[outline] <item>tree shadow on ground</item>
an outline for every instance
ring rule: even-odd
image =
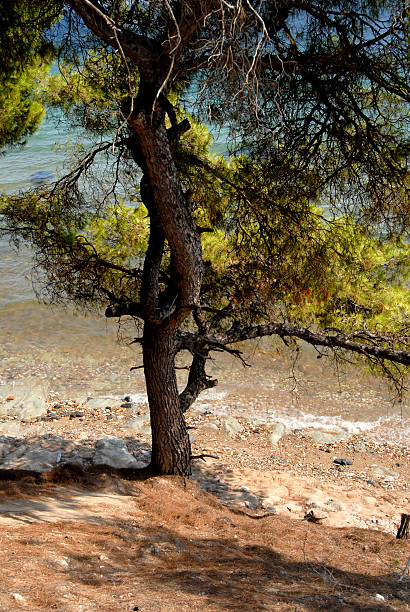
[[[202,491],[187,479],[168,477],[147,479],[140,470],[112,470],[104,466],[83,471],[71,464],[43,476],[28,474],[0,482],[0,489],[8,498],[7,503],[22,504],[0,509],[0,515],[22,525],[30,524],[30,534],[35,538],[37,528],[44,544],[42,555],[50,552],[67,560],[67,567],[54,567],[50,577],[51,583],[38,587],[51,589],[53,581],[67,581],[76,588],[91,588],[90,598],[99,601],[102,592],[114,601],[118,594],[138,587],[140,594],[132,604],[142,610],[177,609],[182,600],[189,603],[182,609],[239,610],[358,610],[380,612],[405,609],[405,599],[408,595],[408,581],[399,584],[392,574],[393,564],[380,565],[380,553],[402,555],[404,544],[381,532],[333,529],[272,515],[260,516],[250,507],[239,514],[222,505],[214,496]],[[223,494],[224,501],[235,506],[249,501],[249,491],[231,486],[229,472],[223,478],[222,464],[195,470],[215,493]],[[60,520],[60,530],[69,541],[49,539],[56,520]],[[35,540],[26,538],[23,560],[36,551]],[[107,495],[118,500],[109,513],[106,507]],[[76,443],[77,452],[90,448],[86,440]],[[148,445],[132,439],[135,448],[148,449]],[[87,496],[85,512],[83,495],[86,490]],[[87,505],[95,504],[93,512]],[[131,609],[117,606],[116,610]]]
[[[358,571],[339,569],[329,562],[295,561],[284,554],[276,552],[273,546],[240,542],[231,537],[186,537],[171,529],[157,526],[141,528],[130,522],[116,521],[110,524],[115,530],[115,538],[123,542],[121,547],[107,549],[106,540],[96,536],[95,544],[102,547],[107,553],[103,567],[97,555],[79,553],[73,556],[70,561],[71,571],[70,580],[85,584],[130,583],[135,578],[143,576],[153,598],[160,592],[164,600],[168,599],[170,608],[176,604],[180,593],[203,602],[203,609],[234,610],[356,610],[385,612],[400,609],[397,605],[400,601],[400,590],[389,575],[370,576]],[[134,603],[144,610],[144,597]],[[384,592],[386,601],[378,601],[376,596]],[[388,599],[396,601],[393,608]]]
[[[107,465],[92,465],[92,458],[95,451],[95,441],[89,440],[74,441],[51,436],[36,437],[30,438],[8,438],[11,444],[13,453],[24,448],[30,451],[61,451],[61,459],[55,467],[43,472],[27,469],[2,469],[2,460],[7,460],[7,455],[0,460],[0,522],[7,518],[21,523],[46,522],[56,521],[56,513],[60,513],[62,520],[77,519],[81,508],[82,494],[86,491],[88,496],[94,498],[94,503],[102,502],[107,495],[107,478],[110,474],[119,478],[110,479],[109,495],[136,496],[136,487],[128,486],[127,480],[143,480],[151,475],[148,465],[151,450],[147,443],[131,438],[123,438],[127,445],[137,459],[148,464],[146,469],[115,469]],[[100,517],[91,513],[81,512],[81,520],[98,522]]]

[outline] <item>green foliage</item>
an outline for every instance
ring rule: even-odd
[[[49,66],[39,64],[30,67],[23,72],[9,77],[7,88],[0,89],[0,105],[2,112],[0,126],[0,148],[7,146],[18,144],[23,144],[27,137],[32,134],[37,130],[41,123],[45,114],[45,109],[43,105],[33,98],[33,87],[41,78]]]
[[[216,15],[206,21],[200,42],[179,50],[172,59],[181,65],[166,81],[164,68],[162,93],[173,106],[177,122],[188,118],[191,127],[177,142],[170,136],[170,151],[197,225],[204,230],[201,236],[205,269],[201,297],[205,318],[216,332],[235,324],[252,324],[281,319],[309,326],[341,330],[347,334],[362,328],[401,339],[409,321],[409,244],[397,237],[408,225],[409,213],[407,155],[408,147],[405,100],[408,93],[403,66],[402,25],[367,48],[369,39],[392,18],[383,2],[362,2],[362,11],[368,11],[369,26],[353,9],[356,3],[344,2],[316,13],[309,2],[304,17],[284,3],[282,16],[276,3],[261,3],[273,50],[270,62],[255,76],[246,65],[246,55],[260,34],[260,21],[250,18],[251,28],[236,33],[239,17],[232,22],[231,40],[206,47],[221,25]],[[56,186],[0,201],[3,230],[35,246],[37,262],[46,272],[45,288],[51,300],[70,300],[87,308],[130,301],[138,303],[150,229],[147,209],[141,204],[137,185],[146,166],[129,118],[132,108],[153,109],[158,83],[140,100],[138,68],[130,58],[101,41],[79,36],[80,49],[73,45],[60,60],[58,74],[46,73],[51,58],[42,46],[42,33],[58,16],[60,4],[34,2],[34,20],[26,40],[22,31],[29,12],[28,3],[12,3],[6,35],[19,41],[16,52],[5,68],[0,102],[4,110],[0,134],[0,144],[19,142],[38,127],[45,106],[60,108],[74,125],[81,125],[93,139],[108,132],[115,164],[114,174],[93,179],[89,168],[95,160],[90,144],[78,146],[78,170]],[[129,37],[148,37],[154,69],[158,69],[157,54],[167,53],[169,9],[161,3],[105,3],[99,3],[121,29],[124,25]],[[206,106],[198,93],[198,117],[205,107],[216,122],[231,124],[241,138],[231,157],[213,155],[210,132],[200,121],[180,108],[179,101],[188,84],[207,92]],[[169,244],[165,244],[158,276],[160,298],[175,291]],[[238,62],[211,65],[224,51],[225,42]],[[174,115],[165,103],[167,129]],[[117,189],[124,177],[128,182],[128,190]],[[223,309],[227,316],[215,317],[215,311]],[[211,63],[204,69],[206,55]],[[385,23],[380,17],[386,9]]]
[[[111,132],[118,127],[118,122],[121,111],[121,106],[131,94],[136,92],[138,85],[138,73],[130,67],[126,68],[120,55],[103,49],[89,51],[79,67],[73,62],[60,62],[58,73],[48,75],[39,85],[36,90],[36,96],[44,105],[60,108],[71,122],[78,124],[90,131],[94,131],[98,133]]]
[[[34,90],[50,66],[54,51],[53,46],[45,40],[43,34],[59,18],[62,8],[62,3],[57,1],[40,2],[39,0],[30,1],[24,0],[18,2],[14,0],[9,0],[0,3],[1,23],[0,52],[0,107],[2,111],[0,125],[0,149],[7,146],[23,143],[28,136],[38,129],[45,112],[43,105],[35,98]]]
[[[409,245],[398,239],[390,241],[373,238],[350,217],[327,218],[315,203],[318,198],[320,176],[309,171],[289,183],[283,179],[292,174],[293,161],[286,159],[256,163],[244,156],[233,159],[211,154],[212,140],[208,130],[190,116],[191,130],[181,138],[176,157],[183,185],[193,193],[195,219],[198,225],[214,231],[202,233],[203,258],[206,263],[202,303],[212,309],[230,307],[234,319],[241,323],[255,323],[280,316],[303,323],[343,329],[346,333],[362,327],[376,331],[388,330],[399,335],[409,318],[408,284],[410,260]],[[81,198],[69,191],[57,190],[51,192],[43,190],[21,198],[3,197],[0,213],[8,226],[3,228],[38,248],[38,263],[46,270],[48,291],[52,300],[73,300],[79,305],[97,307],[110,301],[110,297],[138,301],[143,261],[148,244],[149,222],[146,208],[137,201],[132,205],[108,200],[94,211],[87,210]],[[164,274],[169,272],[169,257],[165,255],[162,266]],[[228,317],[224,325],[234,320]]]

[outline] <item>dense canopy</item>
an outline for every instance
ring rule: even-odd
[[[72,169],[54,184],[3,199],[1,206],[3,230],[34,245],[38,264],[46,271],[46,291],[52,300],[71,300],[86,307],[105,308],[107,317],[132,316],[143,324],[142,344],[153,435],[152,469],[168,473],[188,473],[191,453],[183,415],[202,390],[217,383],[206,376],[206,362],[213,350],[226,350],[240,357],[234,342],[267,335],[304,340],[315,346],[360,355],[402,388],[405,369],[409,364],[408,244],[405,238],[409,220],[408,177],[408,104],[409,100],[407,16],[401,2],[362,1],[358,2],[216,0],[121,2],[73,0],[66,2],[59,23],[52,26],[62,6],[51,2],[36,14],[32,37],[23,40],[15,62],[2,75],[10,99],[16,74],[25,80],[43,59],[39,39],[57,40],[58,71],[28,83],[24,94],[30,105],[58,107],[72,124],[85,130],[87,141],[78,145]],[[186,389],[177,391],[174,358],[181,349],[193,354]],[[18,40],[25,9],[11,2],[16,9],[5,29]],[[204,122],[222,133],[229,151],[217,156]],[[33,127],[15,132],[3,122],[3,143],[21,140]],[[12,108],[20,108],[32,127],[30,109],[17,103]]]

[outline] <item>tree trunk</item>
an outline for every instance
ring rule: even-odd
[[[146,322],[144,328],[143,357],[148,398],[150,409],[152,436],[152,457],[151,462],[154,473],[186,475],[190,474],[191,449],[185,422],[180,406],[175,370],[176,341],[175,332],[170,326],[157,326]]]
[[[402,513],[401,516],[401,523],[396,535],[397,540],[398,539],[402,539],[403,538],[408,539],[409,534],[410,518],[410,514]]]

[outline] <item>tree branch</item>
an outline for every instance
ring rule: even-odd
[[[132,59],[136,65],[148,64],[152,63],[153,58],[160,56],[162,50],[160,46],[145,36],[138,35],[131,31],[118,27],[114,20],[105,13],[97,1],[92,2],[88,0],[68,0],[68,4],[81,18],[86,26],[99,38],[103,40],[109,45],[117,49],[121,47],[122,51],[127,58]]]
[[[208,352],[203,353],[194,353],[192,362],[189,371],[188,381],[185,388],[179,396],[181,410],[185,413],[195,401],[203,390],[215,387],[218,383],[218,379],[210,379],[206,374],[205,367],[208,356]]]
[[[334,349],[338,348],[351,351],[369,357],[373,357],[379,360],[385,360],[406,366],[410,366],[410,351],[395,349],[383,344],[393,342],[394,338],[376,336],[364,330],[360,330],[351,334],[344,334],[338,331],[333,334],[308,329],[300,326],[287,323],[271,323],[269,324],[243,327],[235,326],[223,333],[213,335],[197,336],[188,332],[181,332],[179,338],[179,350],[186,349],[191,351],[200,346],[212,350],[212,346],[219,347],[251,339],[274,335],[282,337],[291,337],[300,339],[314,346],[322,346]],[[357,338],[367,341],[363,342],[357,342]]]
[[[134,316],[144,319],[143,312],[140,304],[135,302],[120,302],[120,303],[112,305],[106,308],[105,315],[108,318],[118,318],[125,315]]]

